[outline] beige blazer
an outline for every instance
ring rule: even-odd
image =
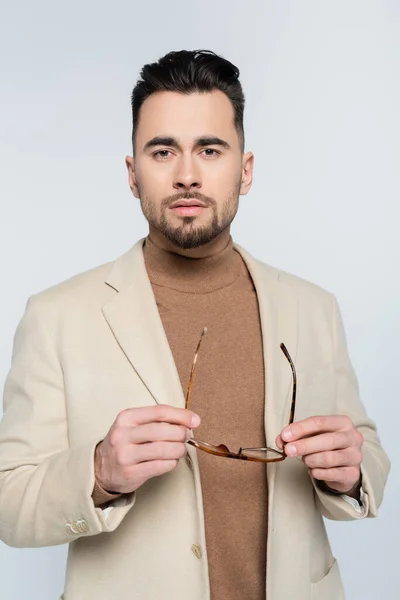
[[[210,599],[201,487],[196,451],[191,447],[174,472],[151,480],[127,499],[125,505],[105,509],[95,508],[91,499],[94,482],[94,447],[106,435],[119,410],[162,402],[184,408],[184,396],[145,268],[141,240],[118,260],[86,272],[30,298],[16,333],[11,369],[5,385],[4,414],[0,429],[0,539],[12,546],[25,548],[70,543],[63,597],[67,600],[206,600]],[[344,598],[338,566],[331,553],[322,516],[340,521],[376,516],[390,466],[372,423],[360,402],[355,375],[349,362],[341,320],[335,298],[318,287],[259,262],[237,245],[248,266],[259,297],[266,371],[265,425],[267,442],[271,445],[288,420],[292,375],[278,344],[284,342],[293,358],[298,372],[298,394],[296,421],[315,414],[348,413],[365,438],[362,472],[365,512],[364,516],[343,498],[325,494],[315,486],[300,458],[288,459],[267,468],[269,493],[267,582],[267,600],[339,600]]]

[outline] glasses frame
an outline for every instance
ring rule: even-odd
[[[192,436],[187,443],[195,447],[200,450],[219,457],[246,460],[256,462],[270,463],[283,461],[286,457],[286,453],[269,447],[263,448],[240,448],[238,452],[232,452],[226,445],[222,444],[217,446],[204,442],[195,440]],[[294,419],[296,400],[297,378],[295,367],[288,351],[284,343],[280,343],[280,348],[288,361],[290,365],[292,372],[293,385],[289,419],[288,426],[292,424]],[[189,409],[195,369],[197,362],[200,346],[203,338],[207,331],[207,327],[204,327],[197,346],[192,365],[185,402],[185,408]],[[256,451],[272,452],[275,456],[271,458],[264,458],[246,455],[244,452],[258,452]]]

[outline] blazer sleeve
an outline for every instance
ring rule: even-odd
[[[94,457],[95,445],[101,440],[88,440],[87,444],[79,447],[70,447],[68,437],[68,427],[62,367],[58,359],[55,342],[46,327],[48,308],[38,295],[30,298],[15,334],[11,367],[4,388],[4,412],[0,427],[0,539],[10,546],[21,547],[34,547],[56,545],[70,542],[79,537],[114,531],[135,502],[135,494],[127,495],[125,506],[115,506],[112,511],[104,511],[95,507],[92,496],[95,481],[94,472]]]
[[[382,501],[384,489],[390,468],[390,462],[380,443],[375,424],[367,415],[359,394],[358,382],[348,355],[346,338],[341,315],[336,299],[332,295],[332,321],[336,368],[336,392],[337,414],[347,415],[352,419],[354,426],[364,435],[364,442],[362,448],[363,459],[361,465],[361,484],[363,492],[363,511],[358,510],[342,496],[333,495],[326,492],[319,486],[317,481],[313,480],[317,505],[324,516],[333,520],[351,520],[377,516],[377,511]]]

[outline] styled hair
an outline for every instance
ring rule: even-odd
[[[145,100],[153,93],[163,91],[171,91],[186,94],[198,92],[210,92],[214,90],[219,90],[226,94],[232,104],[234,111],[234,125],[238,133],[242,152],[244,151],[244,131],[243,122],[245,99],[241,84],[239,80],[239,69],[229,61],[209,50],[182,50],[170,52],[156,62],[144,65],[141,71],[140,76],[132,92],[131,98],[132,112],[132,136],[133,154],[135,154],[135,145],[140,109]]]

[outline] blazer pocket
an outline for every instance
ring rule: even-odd
[[[344,592],[337,560],[335,559],[327,574],[322,579],[315,583],[311,583],[311,600],[345,600]]]

